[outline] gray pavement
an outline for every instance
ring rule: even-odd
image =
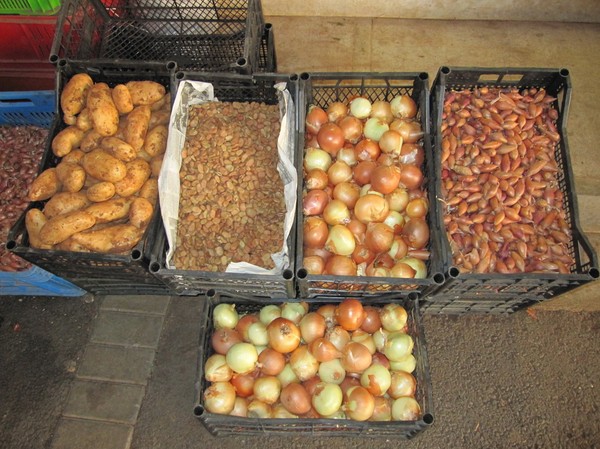
[[[0,423],[0,448],[95,448],[99,449],[208,448],[323,448],[327,447],[388,448],[600,448],[600,388],[598,384],[600,314],[550,311],[520,312],[507,316],[425,316],[424,322],[431,368],[435,423],[412,441],[370,438],[319,438],[309,435],[212,437],[193,415],[199,336],[200,298],[168,297],[106,297],[89,304],[73,298],[0,298],[0,358],[3,368],[0,377],[0,404],[3,410]]]

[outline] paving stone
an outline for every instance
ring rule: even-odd
[[[97,421],[64,418],[61,418],[57,427],[51,448],[56,449],[90,448],[99,449],[126,449],[130,447],[133,431],[133,427],[129,425]]]
[[[63,411],[63,415],[69,417],[103,420],[128,424],[135,424],[145,392],[145,386],[91,381],[75,380],[72,385],[67,403]]]
[[[155,354],[155,349],[100,345],[91,343],[86,348],[83,360],[77,371],[77,377],[82,378],[88,378],[121,382],[126,382],[142,384],[146,384],[153,365]]]
[[[126,311],[147,313],[164,315],[167,310],[169,302],[169,296],[147,295],[111,295],[105,297],[101,306],[102,311],[103,310]]]
[[[106,311],[102,310],[96,320],[96,324],[90,341],[93,343],[102,343],[127,345],[156,348],[158,343],[162,328],[163,320],[162,316],[143,315],[126,312],[122,312]]]

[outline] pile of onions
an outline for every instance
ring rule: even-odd
[[[429,231],[427,217],[429,206],[424,185],[423,165],[424,155],[422,144],[423,132],[417,118],[417,105],[409,95],[399,95],[389,102],[380,100],[372,102],[364,97],[355,97],[349,103],[333,102],[324,109],[313,104],[309,108],[305,123],[304,184],[302,205],[304,214],[303,267],[310,274],[407,278],[425,278],[427,274]]]
[[[203,393],[204,406],[209,413],[255,418],[331,418],[361,421],[415,421],[421,416],[420,406],[415,397],[417,384],[413,372],[417,366],[413,352],[414,341],[410,334],[407,310],[399,303],[389,303],[381,307],[365,306],[357,299],[347,298],[336,304],[324,304],[309,310],[308,304],[301,302],[265,305],[254,312],[238,315],[236,305],[223,303],[213,309],[211,343],[213,351],[204,361],[204,378],[209,383]]]

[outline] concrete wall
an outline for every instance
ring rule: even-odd
[[[478,20],[537,21],[576,22],[600,23],[600,0],[595,0],[262,0],[263,10],[266,16],[370,17],[412,19]]]

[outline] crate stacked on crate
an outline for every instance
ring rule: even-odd
[[[107,89],[114,89],[118,85],[130,92],[137,91],[137,98],[131,97],[135,104],[153,101],[152,105],[135,106],[139,114],[130,113],[131,122],[119,117],[116,109],[101,107],[102,118],[91,122],[84,111],[70,116],[63,111],[72,103],[61,104],[51,128],[40,172],[51,172],[62,164],[72,164],[70,172],[85,170],[84,178],[89,184],[74,187],[74,178],[64,182],[66,190],[33,201],[11,230],[7,245],[10,250],[39,267],[65,279],[93,294],[168,294],[169,290],[162,282],[150,273],[148,267],[150,248],[154,243],[153,227],[148,223],[159,216],[157,204],[157,178],[163,156],[157,148],[152,150],[147,146],[149,139],[137,142],[143,146],[145,157],[127,157],[128,148],[133,151],[131,144],[122,145],[119,138],[107,136],[117,142],[123,153],[102,140],[96,123],[112,127],[119,123],[122,127],[119,136],[133,144],[136,134],[131,126],[137,124],[150,130],[163,126],[165,134],[170,113],[168,95],[171,79],[168,65],[160,63],[139,63],[126,66],[116,63],[79,64],[62,60],[57,74],[58,98],[62,99],[65,88],[71,80],[78,79],[96,87],[94,97],[112,95]],[[39,235],[30,236],[27,224],[28,212],[32,223],[76,214],[84,214],[84,219],[98,224],[95,232],[106,233],[120,225],[119,236],[90,234],[88,243],[80,244],[71,239],[50,237],[41,241]],[[105,173],[97,172],[95,177],[90,175],[90,170],[101,166],[100,162],[86,162],[86,156],[110,154],[113,166],[108,171],[120,170],[121,184],[104,180]],[[134,82],[151,81],[151,93]],[[109,203],[112,211],[97,211],[98,205]],[[94,186],[112,187],[112,191],[104,189],[91,191]],[[118,188],[121,200],[110,199]],[[117,153],[130,164],[115,160]],[[98,195],[107,195],[108,200],[102,201]],[[123,85],[134,81],[132,88]],[[140,208],[133,207],[136,200]],[[74,230],[71,222],[67,227]],[[92,213],[95,219],[88,217]]]
[[[429,238],[424,246],[419,248],[421,273],[417,274],[412,268],[404,273],[392,276],[389,269],[398,262],[390,256],[384,261],[382,256],[387,256],[388,249],[381,254],[382,264],[378,272],[370,271],[378,262],[368,255],[361,259],[355,253],[345,257],[343,261],[352,264],[352,273],[341,275],[327,274],[328,270],[337,272],[335,267],[314,269],[304,265],[309,263],[305,256],[316,256],[323,259],[316,251],[324,249],[323,242],[307,243],[309,222],[313,214],[303,204],[315,190],[307,191],[307,183],[301,181],[308,175],[305,161],[311,146],[308,133],[305,129],[309,108],[315,106],[325,110],[333,103],[338,102],[347,106],[355,97],[362,97],[372,102],[391,102],[394,98],[404,96],[412,98],[417,110],[413,124],[421,127],[422,139],[413,149],[418,148],[423,156],[422,161],[412,161],[416,172],[422,174],[423,181],[414,192],[415,198],[420,196],[424,204],[435,204],[433,160],[429,139],[429,95],[428,76],[424,73],[312,73],[302,75],[299,106],[298,178],[297,245],[296,263],[298,292],[300,298],[352,296],[368,298],[385,295],[389,297],[405,297],[409,295],[423,295],[437,287],[443,279],[441,271],[441,249],[436,229],[435,208],[430,208],[426,215],[417,220],[428,228]],[[362,190],[372,185],[357,172],[363,164],[375,164],[380,155],[358,157],[350,163],[354,164],[351,183]],[[405,237],[398,236],[404,249],[398,260],[405,257],[410,248]],[[397,155],[383,154],[392,158],[390,164],[397,166],[402,158],[399,145]],[[396,211],[392,214],[404,222],[407,217]],[[408,202],[408,189],[393,188],[402,194],[406,192]],[[352,152],[353,145],[344,150],[355,155],[357,151]],[[339,158],[343,165],[348,165],[341,154]],[[379,196],[384,196],[377,192],[364,192]]]
[[[55,95],[53,91],[30,91],[26,92],[0,92],[0,158],[2,169],[0,176],[0,214],[2,218],[0,225],[0,295],[37,296],[83,296],[85,292],[69,282],[27,262],[5,249],[10,228],[25,208],[27,191],[37,171],[43,156],[47,131],[53,121],[55,106]]]
[[[299,334],[318,343],[319,327],[315,318],[331,316],[334,310],[340,310],[339,321],[350,327],[356,327],[357,315],[350,318],[358,300],[347,301],[344,297],[321,299],[308,299],[304,302],[224,297],[210,290],[202,302],[197,371],[195,415],[213,435],[291,435],[325,437],[392,438],[409,439],[417,435],[433,423],[431,383],[425,338],[417,299],[369,299],[371,318],[385,311],[395,318],[386,322],[386,326],[391,322],[403,328],[395,334],[400,340],[412,342],[405,357],[389,371],[368,354],[367,345],[350,341],[347,353],[339,359],[324,361],[326,351],[318,351],[304,340],[294,342],[285,336],[289,329],[299,329]],[[246,360],[252,364],[252,342],[257,328],[266,328],[270,339],[273,331],[275,340],[260,359],[265,363],[248,374],[241,374]],[[280,374],[264,374],[279,371],[273,349],[292,353]],[[347,376],[345,368],[359,370],[358,365],[363,366],[355,379]],[[237,370],[232,376],[227,375],[227,362]],[[241,354],[233,360],[227,357],[230,351]],[[316,364],[311,351],[323,358]],[[335,336],[330,339],[340,345],[343,337],[338,341]],[[279,340],[279,329],[287,329]],[[357,330],[356,336],[370,333]],[[371,395],[372,401],[358,395]],[[359,356],[357,346],[362,348],[363,355]],[[244,341],[236,339],[236,332]],[[301,323],[296,327],[289,322]],[[389,393],[385,398],[382,390]]]
[[[248,161],[248,154],[255,139],[245,140],[244,150],[231,139],[245,138],[240,133],[259,133],[262,126],[247,123],[236,130],[226,123],[221,125],[220,132],[229,133],[229,141],[221,141],[217,147],[210,145],[216,138],[202,138],[203,134],[198,134],[205,157],[216,163],[210,173],[182,175],[180,184],[180,170],[187,166],[195,169],[195,160],[200,165],[200,154],[182,158],[181,152],[190,152],[194,141],[192,136],[186,148],[183,141],[168,146],[167,157],[173,161],[183,159],[180,166],[161,171],[161,206],[164,220],[157,222],[157,239],[150,267],[151,271],[178,295],[202,295],[212,288],[224,294],[272,298],[295,297],[293,277],[295,232],[294,228],[295,188],[293,161],[295,151],[297,86],[296,75],[257,73],[253,75],[239,75],[220,73],[179,72],[175,74],[172,91],[182,88],[176,97],[194,99],[191,94],[200,95],[192,83],[201,82],[208,84],[216,99],[223,104],[251,108],[260,104],[268,105],[278,118],[277,131],[271,130],[264,148],[257,150],[276,158],[266,165],[258,167],[254,163],[255,153]],[[278,229],[261,233],[265,237],[272,235],[279,243],[271,247],[271,254],[279,254],[277,263],[273,268],[271,260],[250,261],[253,254],[271,259],[262,242],[259,246],[252,235],[259,221]],[[194,238],[189,233],[201,235],[204,228],[208,232],[211,223],[223,235],[208,237],[210,241]],[[283,215],[267,224],[265,214],[277,206]],[[225,271],[230,262],[251,263],[254,267]],[[277,190],[267,194],[259,192],[259,184],[268,184]],[[193,103],[182,103],[181,110],[176,99],[176,109],[187,115]],[[180,134],[197,135],[198,130],[187,131],[177,125]],[[198,199],[203,193],[202,202],[189,209],[190,200]],[[249,189],[261,197],[248,198],[244,191]],[[201,222],[202,212],[210,212],[212,218]],[[244,171],[257,174],[252,180],[244,178]],[[277,172],[277,165],[284,169],[281,175]],[[259,114],[259,109],[256,113],[249,110],[244,114]],[[194,191],[184,190],[187,183]],[[173,206],[178,206],[173,212],[166,211]],[[288,200],[285,205],[283,197],[285,192]],[[188,226],[195,226],[195,232],[190,230]],[[227,203],[217,204],[220,198]],[[254,225],[248,224],[254,218]]]
[[[68,0],[63,3],[50,59],[56,64],[61,58],[75,61],[104,60],[165,62],[174,60],[181,70],[243,73],[247,74],[257,71],[273,71],[274,67],[272,26],[265,24],[260,0],[230,0],[215,2],[203,0],[171,1],[156,3],[149,0],[126,1],[122,0]]]
[[[457,68],[441,67],[432,88],[433,127],[438,197],[436,204],[444,251],[443,258],[446,281],[438,290],[425,298],[422,307],[426,313],[508,313],[559,295],[598,278],[599,274],[596,254],[580,228],[566,130],[571,94],[570,74],[567,69],[485,68]]]

